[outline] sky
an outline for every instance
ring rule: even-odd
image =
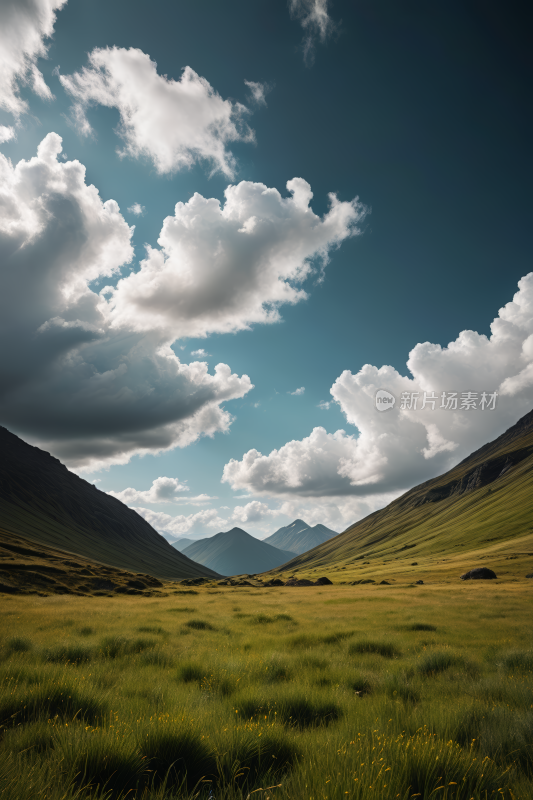
[[[511,426],[533,407],[533,338],[531,53],[527,4],[517,2],[397,0],[151,0],[0,0],[0,424],[62,460],[71,469],[134,508],[168,539],[201,538],[238,525],[261,539],[297,518],[340,531],[422,481],[435,477]]]

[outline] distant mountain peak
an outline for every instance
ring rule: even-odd
[[[264,540],[266,543],[283,550],[296,552],[299,555],[323,543],[333,537],[337,535],[337,533],[320,524],[311,527],[304,521],[300,519],[296,519],[293,523],[281,528]]]
[[[286,551],[275,547],[258,539],[239,527],[235,527],[227,531],[218,533],[214,536],[195,541],[183,550],[184,555],[203,565],[224,575],[253,574],[264,572],[277,567],[294,557],[296,551]]]

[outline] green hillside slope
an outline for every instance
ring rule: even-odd
[[[449,568],[458,569],[474,557],[498,560],[521,558],[525,568],[533,561],[533,410],[496,440],[480,448],[447,473],[415,487],[385,507],[353,525],[341,534],[284,565],[283,571],[310,573],[317,570],[339,571],[339,577],[364,579],[375,574],[382,578],[392,574],[405,575],[433,570],[438,564],[442,575]]]
[[[149,574],[161,579],[177,580],[185,578],[214,576],[213,571],[190,560],[174,548],[139,515],[122,503],[71,472],[59,461],[37,447],[33,447],[0,426],[0,528],[43,544],[125,570]]]

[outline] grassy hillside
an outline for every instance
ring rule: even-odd
[[[281,550],[259,540],[236,526],[229,531],[219,533],[212,537],[200,540],[184,549],[184,554],[224,576],[259,573],[272,569],[289,560],[295,553]]]
[[[9,532],[23,536],[37,542],[129,571],[150,574],[158,578],[171,580],[215,575],[211,570],[193,562],[175,549],[139,515],[122,503],[71,472],[56,459],[40,449],[29,445],[0,426],[0,527]]]
[[[41,543],[37,545],[28,539],[0,529],[0,594],[31,594],[46,597],[52,595],[108,596],[112,593],[150,597],[167,594],[161,591],[165,584],[151,575],[128,572],[114,567],[110,567],[78,555],[73,555]]]
[[[478,450],[444,475],[419,485],[385,507],[358,522],[336,537],[283,565],[283,572],[311,574],[328,569],[327,574],[338,579],[422,579],[457,575],[484,560],[485,565],[495,564],[503,575],[510,570],[506,561],[518,559],[527,573],[533,566],[533,411],[501,436]]]

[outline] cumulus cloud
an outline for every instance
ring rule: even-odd
[[[289,7],[292,17],[298,19],[304,30],[305,34],[303,44],[304,61],[309,65],[313,63],[316,44],[317,40],[323,44],[334,31],[336,27],[328,12],[329,0],[289,0]]]
[[[221,406],[225,401],[244,396],[252,387],[249,377],[233,375],[227,365],[219,364],[211,375],[205,363],[183,364],[172,351],[169,339],[146,325],[141,332],[125,323],[119,328],[112,328],[104,298],[89,289],[90,282],[115,275],[132,257],[131,230],[114,200],[102,201],[96,188],[85,183],[85,167],[77,161],[60,162],[61,138],[52,132],[40,144],[35,158],[14,165],[0,153],[0,314],[3,330],[9,334],[9,345],[0,348],[0,415],[7,426],[66,461],[71,467],[96,469],[111,463],[126,463],[133,454],[153,453],[189,444],[200,436],[228,430],[232,416]]]
[[[254,133],[243,120],[249,111],[244,105],[223,99],[206,80],[189,67],[185,67],[179,81],[158,74],[157,65],[142,50],[113,47],[93,50],[89,55],[89,65],[73,75],[60,77],[63,87],[74,99],[72,115],[77,128],[84,135],[90,135],[92,129],[87,117],[88,107],[96,104],[118,109],[120,116],[119,133],[125,143],[124,153],[136,158],[144,156],[151,160],[159,173],[171,173],[190,166],[203,159],[211,163],[213,171],[219,171],[230,177],[234,174],[235,160],[227,148],[230,143],[238,141],[254,141]]]
[[[155,479],[152,484],[149,490],[144,491],[140,491],[130,487],[118,492],[112,490],[107,493],[128,504],[144,502],[151,503],[162,503],[175,502],[176,500],[187,499],[180,496],[181,493],[190,491],[189,487],[175,478],[171,478],[162,476]]]
[[[249,88],[252,99],[258,105],[262,105],[266,106],[266,95],[271,91],[272,87],[268,83],[264,82],[263,83],[245,80],[244,83]]]
[[[293,440],[266,456],[254,449],[248,451],[240,461],[233,459],[224,467],[223,481],[230,483],[233,488],[246,490],[254,494],[269,494],[274,495],[297,494],[303,497],[348,495],[354,493],[349,478],[339,476],[338,467],[340,460],[350,457],[357,447],[357,441],[354,435],[350,436],[341,430],[329,435],[323,427],[316,427],[309,436],[302,440]]]
[[[254,323],[271,323],[280,320],[279,307],[284,303],[294,304],[308,296],[300,284],[318,268],[323,269],[329,258],[329,253],[347,238],[361,232],[358,226],[367,211],[357,198],[344,203],[331,193],[329,211],[320,218],[310,208],[312,193],[309,184],[301,178],[294,178],[286,184],[291,197],[283,197],[278,190],[247,181],[227,187],[223,206],[216,198],[207,199],[197,193],[186,203],[176,203],[174,216],[165,218],[159,240],[159,249],[147,248],[146,258],[141,262],[139,271],[122,278],[101,302],[101,310],[115,330],[124,327],[138,331],[159,330],[168,340],[183,337],[204,337],[211,333],[226,333],[247,329]]]
[[[305,387],[300,387],[295,390],[296,391],[290,392],[288,392],[290,395],[297,396],[303,395],[305,392]]]
[[[196,350],[191,351],[191,356],[197,357],[204,358],[209,356],[205,349],[201,348]]]
[[[329,410],[331,406],[331,402],[333,401],[323,401],[316,406],[322,410]]]
[[[141,216],[144,214],[145,208],[144,206],[137,202],[135,202],[132,206],[128,207],[128,212],[133,214],[137,216]]]
[[[231,520],[239,524],[254,523],[259,522],[269,517],[278,516],[280,512],[272,509],[266,504],[258,501],[252,501],[243,506],[235,506]]]
[[[220,517],[216,509],[203,510],[192,514],[172,516],[163,512],[158,512],[141,507],[135,507],[134,510],[159,532],[170,539],[188,534],[197,538],[202,535],[208,536],[227,528],[227,520]]]
[[[499,435],[531,409],[533,380],[533,272],[520,280],[519,289],[512,301],[503,307],[492,324],[490,338],[472,331],[464,331],[446,347],[427,342],[418,345],[411,351],[407,364],[411,376],[403,376],[390,366],[377,367],[366,364],[356,375],[346,370],[335,382],[330,393],[359,435],[338,431],[331,435],[319,426],[304,440],[292,441],[266,456],[254,449],[245,453],[241,461],[232,460],[224,467],[223,480],[250,494],[293,498],[283,512],[297,508],[301,498],[313,498],[317,508],[328,498],[335,498],[342,517],[347,509],[363,508],[357,502],[363,500],[372,511],[401,492],[450,468],[476,449]],[[393,395],[397,402],[386,411],[377,411],[375,397],[380,388]]]
[[[28,110],[27,103],[20,97],[19,90],[21,85],[30,85],[34,92],[44,99],[51,99],[53,96],[37,66],[38,57],[46,57],[48,48],[44,41],[53,34],[57,11],[65,4],[67,0],[3,0],[0,4],[0,107],[9,112],[17,118]]]

